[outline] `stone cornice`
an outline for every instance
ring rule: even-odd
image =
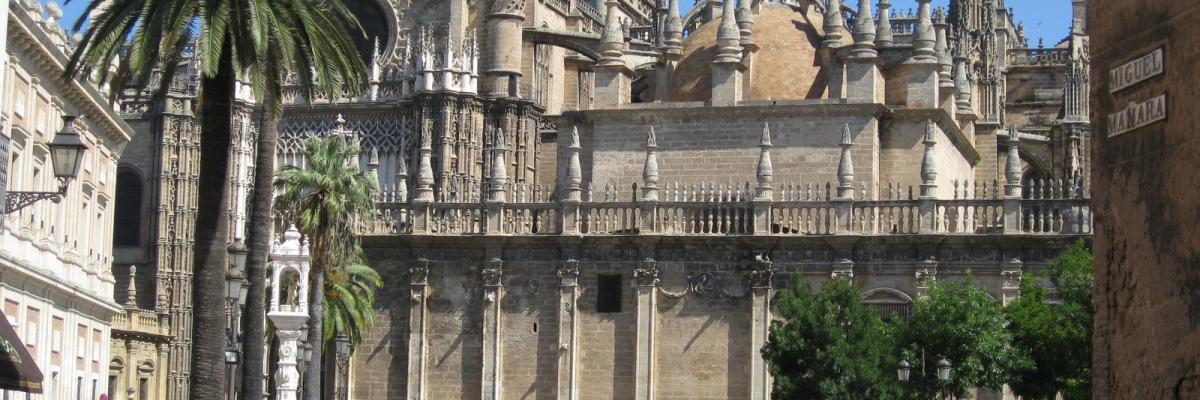
[[[9,12],[10,21],[8,29],[9,52],[19,49],[29,57],[25,61],[33,63],[37,68],[62,89],[61,95],[74,104],[87,122],[93,126],[92,132],[94,136],[115,152],[128,143],[134,131],[109,105],[104,96],[100,94],[96,87],[83,79],[75,78],[68,83],[61,77],[68,61],[67,55],[55,46],[49,36],[24,12]]]
[[[89,290],[64,282],[58,277],[51,276],[31,265],[27,262],[19,259],[6,250],[0,250],[0,282],[7,286],[24,291],[28,290],[27,285],[33,284],[43,288],[45,292],[56,293],[67,299],[77,299],[79,305],[84,305],[91,311],[89,315],[108,323],[113,315],[123,312],[121,307],[110,299],[104,298]],[[76,310],[81,307],[73,306]]]

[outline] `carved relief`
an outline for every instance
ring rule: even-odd
[[[565,268],[557,270],[557,274],[559,281],[560,287],[574,287],[578,286],[578,280],[580,272],[578,268]]]
[[[490,268],[488,269],[483,269],[481,274],[483,281],[483,286],[488,287],[498,287],[502,286],[502,269]]]
[[[658,269],[654,268],[653,263],[651,263],[649,268],[638,268],[633,271],[634,281],[637,286],[657,286],[660,282],[660,274]]]

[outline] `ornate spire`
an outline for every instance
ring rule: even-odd
[[[879,6],[878,32],[876,38],[876,47],[885,47],[893,45],[893,34],[891,26],[890,17],[891,14],[889,0],[879,0],[878,6]]]
[[[718,30],[717,42],[718,50],[715,62],[737,62],[741,61],[742,50],[741,45],[740,31],[736,22],[736,13],[733,0],[726,0],[723,4],[723,9],[722,18]]]
[[[923,142],[925,146],[924,154],[921,167],[921,177],[922,181],[921,188],[921,197],[933,197],[936,189],[937,168],[935,161],[934,148],[937,142],[935,135],[935,125],[930,119],[927,123]]]
[[[434,180],[431,162],[431,155],[432,151],[431,138],[427,129],[422,134],[419,154],[418,169],[416,179],[416,194],[413,201],[428,202],[433,202],[433,191],[432,187]]]
[[[844,21],[841,10],[841,0],[827,0],[824,16],[824,24],[825,38],[823,42],[823,46],[830,48],[842,47],[845,43],[846,38],[845,33]]]
[[[1007,142],[1008,146],[1005,175],[1006,180],[1005,189],[1005,197],[1011,197],[1018,198],[1022,196],[1022,189],[1020,180],[1022,175],[1019,151],[1019,137],[1020,133],[1015,129],[1010,128]]]
[[[853,146],[850,130],[848,124],[844,124],[841,136],[841,153],[838,166],[837,175],[839,183],[837,190],[837,198],[850,199],[854,196],[853,188],[854,169],[851,150]]]
[[[759,144],[760,150],[760,154],[757,167],[756,176],[758,183],[756,200],[773,200],[773,190],[771,185],[773,181],[773,167],[770,154],[770,150],[773,146],[771,142],[771,136],[768,123],[764,122]]]
[[[875,49],[876,31],[875,25],[870,4],[870,0],[859,0],[858,14],[855,19],[854,24],[854,48],[852,52],[853,56],[857,58],[871,58],[879,55]]]
[[[949,24],[946,23],[946,16],[943,8],[938,7],[935,16],[935,52],[939,65],[939,85],[942,87],[951,87],[954,85],[953,78],[953,60],[950,52],[948,38],[948,32]]]
[[[501,202],[505,201],[505,187],[507,183],[507,174],[505,156],[505,152],[507,149],[505,135],[502,129],[498,127],[495,130],[493,152],[493,159],[490,177],[490,192],[491,196],[490,200],[494,202]]]
[[[615,0],[608,0],[607,4],[606,23],[602,34],[600,47],[602,56],[600,60],[600,65],[617,65],[622,64],[622,60],[624,47],[624,33],[620,22],[617,17],[618,13],[618,2]]]
[[[955,66],[954,83],[956,91],[956,103],[957,113],[962,114],[968,114],[972,113],[971,95],[971,81],[968,75],[967,59],[963,58],[956,60]]]
[[[918,10],[917,23],[914,34],[913,41],[913,60],[921,62],[936,62],[935,52],[934,47],[935,47],[936,37],[931,17],[931,0],[918,0],[919,5]]]
[[[736,18],[740,31],[740,44],[748,49],[754,47],[754,41],[752,37],[752,28],[754,24],[753,17],[753,13],[750,7],[751,0],[740,0],[736,13]]]
[[[396,197],[395,201],[400,203],[407,202],[408,193],[407,182],[408,175],[407,168],[407,161],[404,156],[403,152],[398,153],[396,177],[397,177],[396,192]]]
[[[572,126],[571,141],[568,147],[569,153],[569,160],[567,174],[567,201],[582,201],[581,191],[582,175],[580,159],[580,152],[581,148],[577,126]]]
[[[643,180],[644,184],[643,191],[643,200],[648,201],[657,201],[658,197],[659,167],[657,161],[656,152],[658,148],[657,143],[655,129],[651,126],[648,133],[645,145],[646,155],[643,171]]]
[[[669,5],[665,30],[666,34],[664,42],[667,53],[676,54],[681,53],[683,49],[682,40],[683,36],[682,21],[679,8],[678,0],[670,0]]]

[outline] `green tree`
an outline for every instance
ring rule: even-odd
[[[307,141],[304,149],[305,167],[285,166],[277,173],[276,185],[282,192],[276,199],[275,207],[288,221],[296,221],[298,229],[309,238],[311,259],[309,312],[310,316],[309,327],[322,327],[309,329],[307,338],[313,349],[310,365],[321,366],[325,339],[333,334],[324,332],[326,278],[350,264],[359,260],[360,249],[356,230],[359,216],[370,216],[375,208],[371,194],[376,188],[375,178],[357,167],[358,147],[339,135],[325,138],[314,138]],[[320,398],[322,367],[307,369],[305,386],[306,398]]]
[[[375,300],[375,290],[383,285],[382,279],[376,271],[366,264],[360,254],[357,260],[337,268],[329,269],[326,278],[326,304],[323,330],[325,342],[341,334],[346,335],[354,347],[362,342],[362,334],[375,324],[375,312],[373,308]]]
[[[1010,323],[1008,327],[1013,336],[1014,345],[1030,355],[1032,363],[1014,371],[1017,379],[1010,385],[1014,393],[1028,399],[1054,399],[1060,392],[1065,400],[1091,399],[1091,361],[1093,260],[1091,252],[1084,242],[1080,241],[1051,263],[1043,273],[1038,275],[1027,274],[1021,283],[1021,298],[1009,305],[1006,310]],[[1047,279],[1058,289],[1057,301],[1051,301],[1043,282]]]
[[[144,87],[156,69],[160,71],[159,89],[164,93],[184,56],[184,50],[195,42],[201,75],[199,110],[201,154],[194,229],[193,320],[190,394],[193,399],[220,398],[225,391],[223,291],[229,226],[229,162],[234,90],[238,71],[243,71],[261,97],[272,79],[259,79],[267,69],[280,76],[286,71],[297,75],[305,91],[338,95],[346,88],[355,93],[366,85],[365,67],[355,54],[353,43],[344,28],[357,22],[340,1],[277,0],[92,0],[74,26],[76,30],[91,22],[67,64],[66,75],[73,78],[83,71],[99,70],[100,79],[107,80],[107,65],[120,54],[122,62],[114,81]]]
[[[1010,380],[1010,371],[1019,366],[1028,364],[1027,357],[1012,346],[1012,334],[1005,328],[1006,320],[1002,306],[981,289],[969,278],[962,282],[939,281],[929,287],[928,297],[917,300],[909,322],[896,324],[898,349],[901,357],[912,365],[911,379],[908,385],[910,397],[930,399],[942,392],[965,398],[970,388],[984,388],[999,389]],[[936,363],[943,358],[953,363],[949,382],[941,382],[936,379]]]
[[[761,352],[774,378],[773,397],[784,399],[895,399],[898,384],[895,376],[892,341],[886,327],[878,314],[863,304],[860,291],[847,279],[835,279],[813,294],[803,277],[797,277],[794,289],[784,291],[779,303],[779,309],[786,321],[772,322],[769,339]]]

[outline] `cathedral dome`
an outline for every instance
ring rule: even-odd
[[[755,15],[752,30],[754,42],[760,47],[754,58],[751,74],[750,92],[744,98],[748,100],[818,99],[826,96],[827,80],[822,73],[817,54],[822,38],[823,17],[815,7],[807,7],[805,14],[789,5],[771,2],[763,5],[761,11]],[[667,94],[667,101],[705,101],[711,99],[711,64],[717,52],[716,40],[720,17],[699,27],[688,37],[683,55],[678,65]]]

